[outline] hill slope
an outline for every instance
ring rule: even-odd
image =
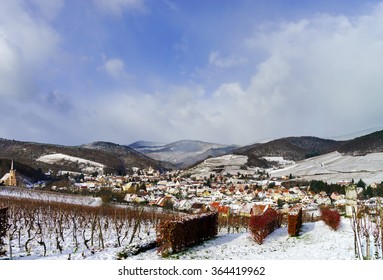
[[[381,163],[383,162],[383,153],[370,153],[363,156],[357,156],[342,154],[337,152],[330,153],[303,160],[284,168],[271,171],[270,173],[272,177],[290,176],[289,174],[304,180],[322,180],[331,183],[336,183],[342,181],[349,181],[361,179],[368,184],[375,182],[379,182],[383,181],[383,168]]]
[[[359,137],[355,138],[352,140],[348,141],[338,149],[338,151],[345,154],[358,155],[365,155],[369,153],[372,153],[383,152],[383,130],[379,131],[378,131]]]
[[[192,165],[209,157],[214,157],[230,153],[233,150],[238,147],[233,145],[230,146],[200,141],[190,140],[183,140],[164,145],[156,145],[149,141],[150,145],[146,145],[147,142],[142,141],[131,144],[129,147],[134,147],[134,149],[154,159],[171,163],[179,168],[184,168],[192,166]],[[144,143],[144,145],[140,145],[140,143]]]
[[[61,170],[76,172],[86,172],[85,168],[90,165],[97,166],[104,166],[104,173],[126,174],[133,166],[143,168],[151,166],[154,168],[164,168],[169,167],[168,163],[163,165],[157,161],[147,157],[129,148],[112,143],[98,142],[91,144],[80,146],[68,146],[49,144],[0,139],[0,158],[4,158],[8,160],[13,159],[20,166],[27,166],[39,174],[51,170],[54,174]],[[22,175],[24,168],[19,168],[18,174]],[[8,172],[9,168],[2,170],[2,174]],[[28,173],[35,173],[29,170]],[[51,159],[46,157],[50,155]]]
[[[170,170],[175,168],[175,166],[167,162],[165,162],[151,158],[140,152],[128,146],[124,145],[114,144],[116,143],[97,141],[99,142],[94,142],[89,144],[85,144],[80,147],[88,149],[105,152],[105,153],[109,153],[115,156],[121,160],[126,168],[131,167],[137,167],[144,168],[149,166],[158,170]]]
[[[256,165],[260,167],[267,167],[268,163],[262,158],[267,157],[282,157],[287,160],[297,161],[314,156],[323,154],[334,151],[344,144],[344,141],[338,141],[308,136],[303,136],[301,137],[289,137],[273,140],[266,143],[259,143],[242,147],[234,151],[235,154],[245,155],[249,157],[248,165]]]

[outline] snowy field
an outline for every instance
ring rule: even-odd
[[[242,174],[254,174],[258,168],[252,168],[242,169],[242,166],[246,165],[248,158],[247,156],[230,154],[226,155],[207,159],[193,168],[189,169],[189,172],[195,176],[203,177],[207,177],[211,174],[216,172],[216,169],[220,169],[219,173],[225,174],[229,174],[236,175],[238,172]]]
[[[287,160],[282,157],[264,157],[262,158],[269,162],[275,162],[277,163],[281,166],[285,166],[294,164],[295,162],[291,160]]]
[[[134,256],[129,257],[130,260],[202,260],[206,259],[213,260],[354,260],[354,245],[353,233],[349,219],[342,219],[339,231],[333,231],[321,221],[313,223],[304,223],[299,237],[289,237],[286,227],[280,228],[269,235],[261,246],[251,239],[249,232],[228,234],[222,233],[215,238],[176,254],[174,254],[167,258],[163,258],[157,253],[157,249],[152,249]],[[92,251],[86,250],[75,252],[67,250],[61,254],[58,252],[50,252],[47,257],[37,254],[28,255],[24,254],[17,255],[16,250],[14,259],[31,260],[66,260],[70,257],[73,260],[116,260],[118,253],[122,251],[121,247],[116,248],[111,241],[108,247],[103,250],[96,249]],[[155,239],[154,235],[142,240],[142,243],[148,242]]]
[[[217,237],[200,245],[173,255],[169,259],[200,260],[206,259],[217,260],[351,260],[355,259],[354,255],[353,232],[349,219],[342,219],[339,231],[333,231],[321,221],[313,223],[304,223],[299,237],[289,237],[286,227],[278,229],[265,238],[263,245],[260,245],[253,241],[249,233],[221,234]],[[155,250],[151,250],[133,257],[130,259],[162,259]]]
[[[334,152],[323,155],[303,160],[282,169],[274,170],[269,173],[274,177],[289,176],[290,173],[294,176],[309,180],[321,180],[333,183],[346,180],[350,181],[353,179],[356,181],[361,179],[368,184],[375,182],[379,182],[383,181],[383,153],[373,153],[362,156],[357,156],[343,155],[338,152]]]
[[[28,199],[37,200],[35,201],[56,202],[65,203],[75,205],[97,206],[101,206],[102,202],[101,198],[97,197],[82,196],[76,195],[65,194],[55,193],[43,191],[33,190],[29,190],[24,188],[12,187],[7,186],[5,187],[0,187],[0,197],[8,197]]]
[[[51,154],[43,156],[40,157],[35,160],[50,164],[60,164],[64,165],[67,162],[72,162],[78,164],[80,168],[81,168],[83,172],[91,174],[91,173],[96,172],[102,173],[102,170],[106,167],[103,164],[96,162],[76,157],[58,153],[54,154]]]
[[[230,155],[226,155],[218,157],[211,158],[204,161],[204,165],[209,166],[213,166],[213,167],[221,165],[226,166],[230,165],[231,166],[238,166],[245,165],[247,162],[248,158],[247,156],[228,154]]]

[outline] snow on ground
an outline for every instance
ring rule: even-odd
[[[73,162],[78,164],[82,170],[84,172],[88,173],[92,173],[96,171],[99,172],[103,170],[106,166],[100,163],[93,161],[88,160],[81,158],[67,155],[59,153],[54,153],[56,154],[51,154],[39,157],[35,160],[50,164],[59,164],[65,162]]]
[[[284,168],[271,171],[270,174],[274,177],[288,176],[290,174],[310,180],[322,180],[331,183],[347,180],[351,181],[352,179],[357,180],[361,179],[368,184],[375,182],[379,182],[383,181],[383,169],[382,165],[383,161],[383,153],[373,153],[362,156],[357,156],[343,155],[338,152],[333,152],[321,156],[310,158]]]
[[[269,162],[277,162],[280,166],[284,166],[294,164],[295,162],[291,160],[287,160],[282,157],[264,157],[262,158]]]
[[[202,162],[195,167],[190,169],[189,172],[192,174],[197,175],[201,177],[209,176],[211,173],[216,172],[215,169],[221,169],[220,172],[224,174],[236,174],[239,172],[242,174],[254,174],[255,169],[247,169],[245,170],[241,168],[247,164],[248,156],[228,154],[230,155],[226,155],[207,159]]]
[[[296,237],[289,237],[286,227],[278,229],[272,233],[265,239],[263,244],[259,245],[252,239],[249,233],[224,234],[220,234],[217,238],[207,241],[202,244],[171,256],[170,259],[180,259],[195,260],[202,259],[225,260],[312,260],[354,260],[354,240],[350,220],[344,218],[338,231],[333,231],[321,221],[313,223],[306,223],[302,225],[300,236]],[[162,259],[154,249],[130,258],[132,259]]]
[[[134,256],[127,258],[130,260],[202,260],[206,259],[213,260],[354,260],[353,233],[349,219],[342,218],[341,225],[338,231],[333,231],[321,221],[313,223],[304,223],[301,229],[300,237],[289,237],[286,226],[276,230],[265,239],[263,244],[259,245],[253,240],[248,232],[228,234],[223,232],[219,234],[216,238],[206,241],[197,246],[189,248],[182,252],[174,254],[167,258],[163,258],[157,253],[157,249],[152,249]],[[18,246],[14,246],[13,251],[13,259],[30,260],[66,260],[69,258],[73,260],[116,260],[119,252],[123,251],[123,247],[116,247],[113,235],[106,243],[106,248],[103,250],[97,248],[93,250],[82,249],[76,252],[71,249],[66,249],[61,255],[58,250],[50,251],[46,257],[42,256],[41,248],[35,243],[30,256],[24,252],[21,247],[18,252]],[[153,231],[150,235],[140,240],[136,239],[135,243],[139,242],[145,244],[156,239]]]
[[[221,165],[226,166],[228,165],[233,166],[239,166],[244,165],[247,163],[248,157],[246,156],[241,155],[237,155],[229,154],[230,155],[225,155],[223,156],[206,159],[204,162],[204,165],[209,166],[217,166]]]
[[[5,187],[0,187],[0,197],[7,197],[22,198],[31,199],[39,201],[44,201],[65,203],[77,205],[100,206],[102,202],[101,198],[97,197],[80,196],[76,195],[63,194],[47,192],[34,190],[30,190],[22,188],[12,187],[7,186]]]

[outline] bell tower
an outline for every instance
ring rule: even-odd
[[[9,173],[10,177],[9,175],[9,180],[8,185],[13,186],[17,186],[16,174],[16,170],[14,168],[14,163],[12,158],[11,168]]]

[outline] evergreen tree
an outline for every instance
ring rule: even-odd
[[[375,191],[375,196],[382,197],[383,197],[383,183],[382,181],[379,185],[378,183],[377,189]]]
[[[357,184],[358,189],[359,188],[362,188],[364,191],[366,188],[366,183],[361,179],[360,179]]]
[[[369,186],[367,187],[363,190],[363,196],[366,198],[370,198],[374,196],[374,194],[373,189]]]

